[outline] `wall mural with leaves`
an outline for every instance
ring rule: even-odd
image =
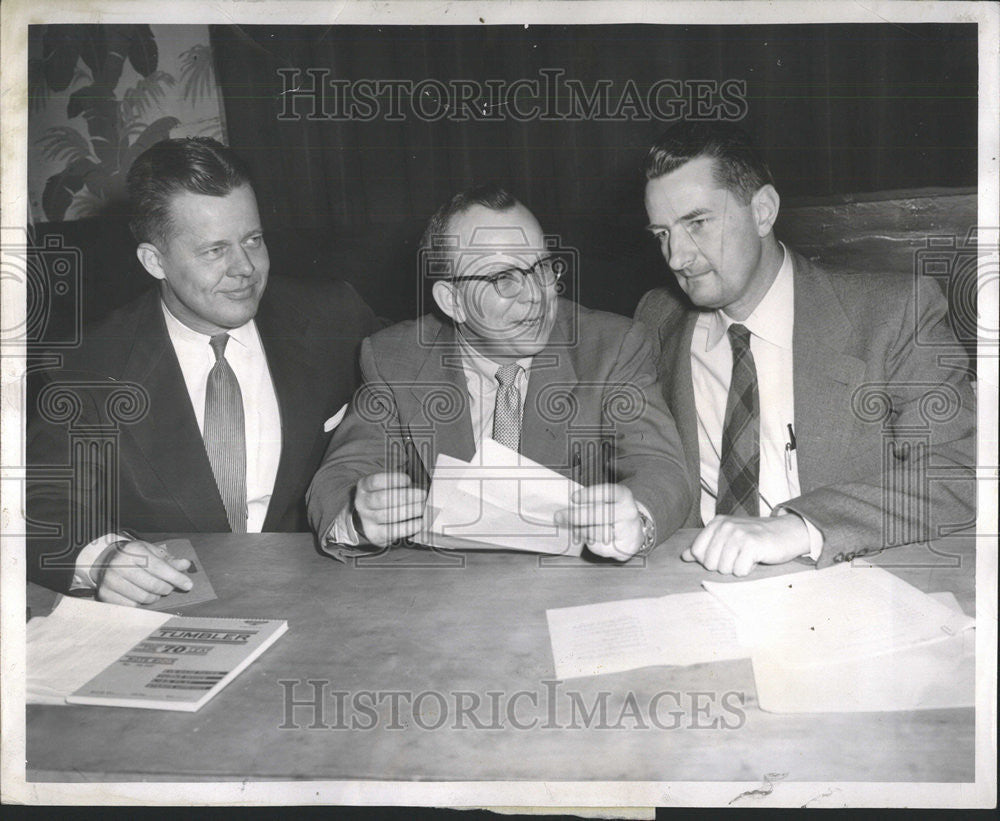
[[[99,25],[34,25],[29,32],[29,140],[32,154],[29,163],[30,219],[35,222],[68,220],[114,211],[124,199],[125,176],[135,157],[161,138],[185,136],[210,136],[225,141],[221,101],[214,74],[207,27],[191,25]]]

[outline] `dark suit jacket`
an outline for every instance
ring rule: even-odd
[[[914,282],[902,276],[826,271],[790,249],[794,271],[794,316],[793,339],[795,428],[801,496],[779,505],[810,519],[824,534],[824,549],[818,565],[847,560],[885,547],[923,540],[972,524],[975,517],[975,400],[970,381],[967,356],[948,325],[946,304],[936,281]],[[681,434],[695,498],[686,524],[699,527],[699,453],[689,348],[699,311],[664,287],[646,293],[636,311],[659,350],[658,377]]]
[[[27,494],[29,578],[63,590],[71,583],[74,559],[83,546],[101,534],[126,528],[135,532],[224,532],[230,530],[179,365],[168,336],[157,290],[151,290],[85,333],[82,347],[67,354],[60,370],[42,373],[37,395],[39,408],[29,409],[27,445],[30,472]],[[350,399],[358,383],[357,351],[360,340],[379,327],[370,309],[347,283],[270,278],[256,320],[278,401],[282,428],[282,450],[264,531],[307,531],[304,493],[329,441],[322,424]],[[75,470],[72,488],[67,476],[67,464]]]
[[[625,318],[563,301],[547,347],[534,358],[523,404],[521,452],[533,460],[585,484],[612,480],[626,485],[654,517],[659,541],[667,538],[684,520],[692,499],[677,431],[655,383],[655,372],[645,329]],[[386,470],[393,451],[409,435],[420,445],[427,471],[431,473],[439,452],[470,461],[475,451],[466,380],[453,327],[428,314],[418,320],[400,323],[373,336],[362,344],[361,365],[366,386],[359,390],[345,419],[335,433],[307,495],[310,523],[319,535],[327,533],[337,515],[350,500],[354,484],[365,475]]]

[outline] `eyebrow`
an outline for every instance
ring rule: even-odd
[[[699,207],[685,214],[674,222],[683,222],[695,219],[707,214],[711,213],[711,209],[704,207]],[[646,225],[646,230],[656,230],[660,229],[669,230],[671,226],[660,224],[652,224]]]
[[[216,239],[200,244],[195,247],[196,252],[207,250],[211,248],[230,244],[229,239]],[[262,228],[257,228],[247,232],[240,240],[240,243],[253,236],[263,234]]]

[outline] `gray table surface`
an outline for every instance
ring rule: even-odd
[[[343,565],[315,552],[309,534],[190,535],[219,599],[190,606],[183,615],[286,618],[290,631],[198,713],[78,706],[29,706],[26,713],[28,781],[291,779],[713,781],[758,781],[768,775],[798,781],[971,781],[974,776],[974,712],[972,708],[880,713],[777,715],[758,709],[750,660],[678,668],[663,666],[560,682],[555,680],[545,609],[700,590],[702,580],[723,578],[677,558],[694,531],[680,532],[646,559],[620,565],[494,552],[451,554],[404,548]],[[969,615],[975,607],[974,538],[960,535],[937,543],[889,550],[874,560],[926,592],[952,591]],[[35,613],[51,605],[54,595],[36,588],[28,593]],[[756,571],[756,576],[812,570],[794,563]]]

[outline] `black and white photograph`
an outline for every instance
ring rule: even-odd
[[[1000,4],[965,2],[478,2],[10,2],[2,16],[2,484],[2,795],[5,805],[326,805],[415,808],[523,808],[582,817],[653,818],[669,807],[996,808],[997,415],[1000,284]]]

